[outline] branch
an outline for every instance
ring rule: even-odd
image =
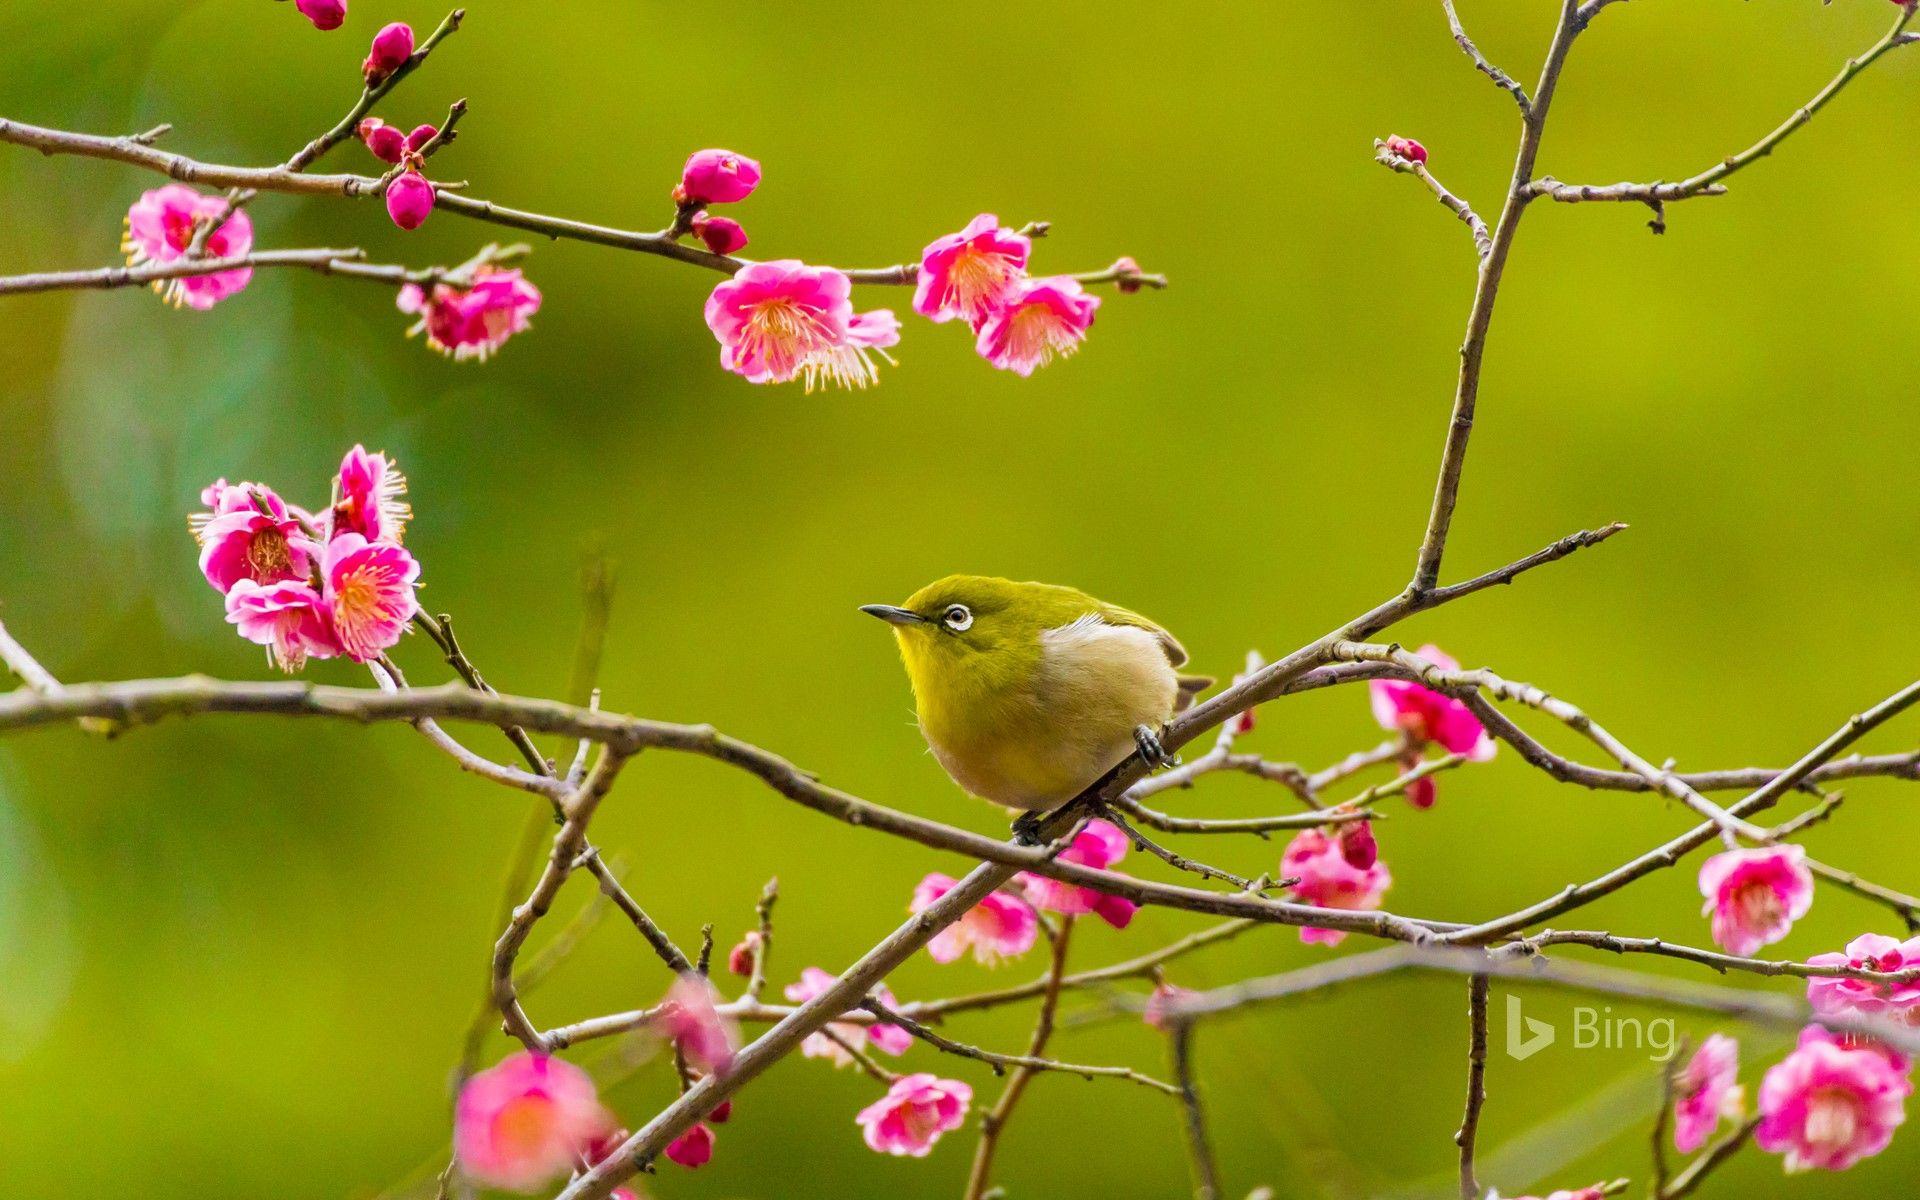
[[[896,1025],[942,1052],[988,1064],[997,1076],[1010,1067],[1036,1072],[1058,1072],[1075,1075],[1087,1080],[1113,1078],[1129,1081],[1172,1095],[1178,1095],[1177,1087],[1125,1067],[1082,1065],[1041,1057],[1037,1053],[1019,1054],[1002,1054],[948,1038],[938,1032],[869,996],[860,1006],[877,1021]]]
[[[980,1117],[981,1133],[963,1194],[964,1200],[982,1200],[986,1192],[1001,1134],[1032,1077],[1034,1071],[1023,1067],[1016,1070],[992,1108]],[[1041,999],[1029,1045],[1028,1055],[1037,1057],[1043,1053],[1052,1035],[1074,921],[1072,917],[1062,919],[1058,934],[1053,940],[1048,975],[1049,985]]]
[[[1459,1150],[1459,1186],[1462,1200],[1478,1200],[1480,1189],[1475,1173],[1475,1146],[1481,1111],[1485,1101],[1485,1075],[1487,1052],[1487,1018],[1489,983],[1486,975],[1474,974],[1469,979],[1469,1036],[1468,1083],[1462,1123],[1453,1138]]]
[[[1518,105],[1523,118],[1530,115],[1531,104],[1523,86],[1485,58],[1467,34],[1455,10],[1454,0],[1441,0],[1454,40],[1473,63],[1476,69],[1487,75],[1494,84],[1511,95]]]
[[[1483,261],[1490,255],[1492,247],[1491,237],[1483,220],[1465,200],[1452,193],[1433,176],[1424,163],[1395,154],[1384,141],[1375,139],[1376,161],[1397,173],[1410,174],[1420,180],[1437,199],[1466,225],[1474,241],[1477,255]]]
[[[1218,1165],[1207,1134],[1204,1114],[1194,1079],[1191,1045],[1194,1031],[1191,1022],[1175,1022],[1170,1032],[1170,1055],[1182,1102],[1183,1124],[1191,1173],[1194,1181],[1193,1200],[1216,1200],[1220,1192]]]

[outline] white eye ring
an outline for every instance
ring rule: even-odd
[[[949,606],[942,615],[943,625],[956,632],[966,631],[973,624],[973,615],[965,605],[955,604]]]

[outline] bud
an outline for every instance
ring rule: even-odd
[[[1228,719],[1228,730],[1230,735],[1235,737],[1250,733],[1256,726],[1255,710],[1250,708]],[[1256,674],[1265,667],[1265,660],[1258,650],[1249,650],[1246,657],[1244,670],[1234,676],[1232,683],[1236,686]],[[1121,259],[1122,264],[1132,264],[1132,259]],[[1138,290],[1137,283],[1133,290]]]
[[[730,255],[744,248],[748,243],[749,239],[739,222],[723,217],[708,217],[703,213],[692,221],[692,230],[713,254]]]
[[[596,1165],[608,1158],[630,1137],[627,1129],[615,1126],[611,1128],[605,1133],[590,1140],[582,1150],[582,1155],[589,1167]]]
[[[1142,1020],[1148,1025],[1162,1032],[1170,1032],[1171,1026],[1167,1012],[1168,1006],[1198,994],[1191,990],[1163,982],[1157,984],[1147,1000]]]
[[[1341,826],[1338,838],[1341,855],[1348,865],[1358,870],[1368,870],[1378,861],[1378,850],[1369,821],[1348,822]]]
[[[378,159],[393,164],[399,164],[403,159],[407,148],[405,136],[395,127],[388,125],[376,118],[368,118],[360,123],[358,129],[359,135],[371,153]]]
[[[1115,284],[1118,291],[1124,294],[1138,293],[1142,285],[1137,277],[1141,269],[1137,261],[1130,256],[1123,256],[1115,262],[1114,267],[1116,274]],[[1252,728],[1250,719],[1247,728]]]
[[[1391,134],[1385,141],[1385,147],[1388,152],[1398,157],[1422,164],[1428,162],[1428,152],[1422,144],[1415,140]]]
[[[369,86],[377,84],[405,64],[414,52],[415,40],[411,27],[403,22],[395,22],[383,27],[373,38],[368,56],[363,64],[363,73]]]
[[[761,941],[759,931],[750,931],[729,951],[727,962],[729,972],[736,976],[745,977],[752,973],[753,964]]]
[[[692,1169],[705,1165],[712,1157],[714,1136],[706,1124],[697,1124],[669,1143],[665,1151],[666,1158],[681,1166]]]
[[[426,220],[434,205],[434,187],[417,171],[410,170],[401,174],[388,185],[385,197],[388,214],[395,224],[403,230],[417,229]]]
[[[1405,794],[1409,804],[1416,809],[1424,810],[1432,808],[1437,799],[1437,787],[1433,776],[1424,776],[1408,785]]]
[[[304,16],[319,30],[328,31],[338,28],[344,21],[347,10],[346,0],[296,0],[296,8]]]
[[[761,168],[757,161],[727,150],[705,149],[691,155],[684,166],[680,187],[683,197],[677,202],[689,204],[729,203],[744,200],[754,191],[761,179]]]
[[[707,1120],[713,1124],[724,1124],[730,1119],[732,1108],[731,1099],[723,1101],[708,1114]]]
[[[417,153],[431,140],[438,135],[438,128],[431,124],[423,124],[414,128],[407,136],[405,145],[408,152]]]

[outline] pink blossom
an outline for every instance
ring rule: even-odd
[[[972,1099],[972,1088],[963,1081],[941,1079],[930,1073],[916,1073],[900,1077],[891,1084],[886,1095],[861,1111],[854,1119],[862,1126],[866,1143],[873,1151],[898,1156],[924,1157],[944,1133],[961,1127]]]
[[[705,320],[721,345],[721,366],[755,383],[786,382],[801,376],[809,392],[822,383],[862,389],[879,379],[871,352],[889,360],[883,349],[898,343],[899,322],[888,309],[855,315],[850,302],[851,282],[844,273],[787,259],[750,264],[714,289],[705,306]]]
[[[1871,1052],[1882,1056],[1894,1071],[1904,1076],[1911,1071],[1913,1064],[1911,1057],[1881,1040],[1862,1034],[1850,1032],[1842,1033],[1831,1030],[1820,1024],[1812,1024],[1803,1028],[1797,1043],[1803,1046],[1816,1041],[1826,1042],[1851,1050]]]
[[[734,975],[744,977],[749,976],[761,951],[762,935],[756,930],[748,932],[729,952],[727,962],[729,972]]]
[[[1031,901],[1039,908],[1068,915],[1094,913],[1116,928],[1126,928],[1139,906],[1126,899],[1022,871],[1018,877]],[[1096,869],[1107,869],[1124,858],[1130,843],[1124,832],[1110,822],[1096,818],[1087,822],[1055,860]]]
[[[406,140],[406,149],[411,154],[419,154],[430,141],[437,137],[439,131],[437,126],[430,123],[422,123],[408,133]]]
[[[225,603],[227,619],[247,641],[268,647],[273,662],[287,673],[299,672],[308,658],[333,658],[341,652],[320,594],[307,581],[291,579],[265,583],[242,577],[228,590]]]
[[[866,1026],[844,1022],[836,1022],[827,1026],[844,1041],[858,1043],[864,1040],[876,1048],[894,1056],[902,1055],[912,1045],[912,1036],[907,1030],[897,1025],[877,1022]],[[800,980],[784,989],[785,998],[797,1004],[808,1002],[829,989],[836,981],[836,976],[816,966],[803,969]],[[814,1033],[801,1042],[803,1056],[827,1058],[836,1066],[852,1065],[853,1058],[842,1045],[824,1033]],[[874,995],[888,1009],[898,1009],[898,1003],[883,983],[874,989]]]
[[[681,1166],[690,1169],[697,1169],[711,1160],[715,1138],[713,1131],[705,1123],[696,1123],[684,1133],[670,1142],[664,1152],[668,1159]]]
[[[1388,867],[1377,859],[1365,868],[1354,865],[1343,851],[1342,838],[1312,827],[1297,834],[1288,845],[1281,860],[1281,875],[1300,879],[1292,888],[1295,898],[1317,907],[1356,910],[1374,909],[1392,882]],[[1347,936],[1343,931],[1304,926],[1300,933],[1303,942],[1336,945]]]
[[[144,193],[128,210],[122,246],[130,266],[171,263],[185,256],[201,223],[211,222],[227,211],[225,198],[200,194],[181,184],[170,184]],[[210,274],[155,281],[152,288],[169,304],[203,310],[242,290],[251,279],[252,267],[240,267]],[[204,246],[207,256],[215,259],[245,256],[252,250],[252,227],[247,212],[237,211],[209,236]]]
[[[598,1099],[593,1080],[577,1066],[544,1055],[517,1053],[467,1081],[456,1105],[454,1138],[456,1154],[463,1172],[470,1180],[488,1186],[519,1191],[534,1191],[574,1166],[591,1144],[613,1131],[614,1121]]]
[[[750,158],[724,149],[706,149],[694,152],[685,163],[677,197],[683,203],[694,205],[737,202],[745,199],[754,191],[761,179],[760,163]]]
[[[393,223],[401,229],[410,231],[418,228],[424,223],[434,206],[435,196],[433,185],[417,170],[409,168],[389,183],[385,195],[386,209]]]
[[[1905,1117],[1904,1104],[1913,1087],[1903,1071],[1884,1054],[1867,1048],[1852,1048],[1827,1034],[1811,1036],[1804,1032],[1797,1048],[1765,1074],[1757,1098],[1761,1119],[1754,1132],[1754,1143],[1765,1151],[1783,1153],[1789,1173],[1811,1169],[1842,1170],[1885,1149]]]
[[[1428,775],[1414,780],[1406,786],[1404,794],[1410,806],[1419,810],[1431,809],[1437,800],[1437,785],[1434,776]]]
[[[1192,990],[1162,982],[1157,984],[1150,994],[1143,1013],[1144,1023],[1163,1032],[1169,1031],[1171,1025],[1168,1014],[1168,1007],[1198,994]]]
[[[372,39],[369,53],[363,64],[363,74],[369,86],[379,83],[404,64],[412,56],[415,46],[415,35],[410,26],[402,21],[385,25]]]
[[[1815,1012],[1825,1016],[1849,1015],[1886,1016],[1912,1024],[1920,1024],[1920,979],[1899,984],[1877,983],[1853,979],[1815,977],[1808,981],[1808,999]],[[1901,942],[1889,936],[1868,933],[1849,942],[1844,953],[1828,953],[1812,956],[1807,963],[1816,966],[1839,966],[1890,973],[1920,967],[1920,936]]]
[[[296,0],[295,7],[303,15],[319,30],[328,31],[338,28],[344,22],[347,10],[347,0]]]
[[[322,562],[324,593],[335,635],[342,651],[358,663],[372,660],[400,640],[418,607],[415,592],[420,566],[405,549],[394,543],[371,543],[359,533],[347,532],[335,535],[325,547]]]
[[[396,165],[404,161],[407,149],[406,137],[397,127],[389,125],[378,118],[369,117],[361,121],[356,129],[357,135],[375,157],[385,162]]]
[[[970,949],[976,961],[992,967],[1006,958],[1018,957],[1032,948],[1038,935],[1038,917],[1030,905],[1012,896],[998,892],[990,893],[958,920],[947,926],[928,943],[928,955],[941,964],[954,961]],[[918,914],[948,892],[957,882],[953,877],[937,872],[926,875],[915,890],[909,910]]]
[[[279,517],[249,506],[208,516],[197,524],[195,532],[201,546],[199,566],[211,586],[224,593],[242,578],[264,584],[285,580],[305,580],[310,576],[315,546],[283,504],[278,505]]]
[[[961,231],[940,237],[924,249],[913,301],[914,311],[938,323],[960,318],[977,330],[991,312],[1002,306],[1025,273],[1031,248],[1030,239],[998,224],[995,214],[979,214]]]
[[[1378,860],[1377,842],[1373,834],[1370,821],[1362,821],[1341,824],[1336,838],[1343,860],[1355,869],[1364,871],[1372,867]]]
[[[1813,900],[1813,881],[1801,846],[1785,845],[1722,852],[1704,862],[1699,873],[1699,887],[1706,900],[1703,913],[1712,915],[1711,932],[1714,941],[1732,954],[1749,955],[1761,947],[1785,938],[1793,922],[1806,914]]]
[[[730,1068],[739,1043],[739,1031],[733,1021],[717,1012],[717,992],[708,980],[696,973],[688,972],[679,975],[668,991],[660,1018],[660,1027],[667,1037],[677,1044],[682,1054],[698,1072],[723,1076]]]
[[[400,311],[420,317],[407,336],[425,332],[428,347],[461,361],[472,359],[483,361],[500,349],[511,336],[530,328],[530,317],[539,310],[543,299],[538,289],[524,279],[519,270],[484,267],[475,270],[471,287],[460,288],[437,283],[430,292],[411,283],[401,289],[396,302]]]
[[[1673,1118],[1673,1143],[1681,1153],[1691,1154],[1703,1147],[1723,1117],[1739,1120],[1743,1103],[1742,1089],[1737,1085],[1738,1043],[1727,1035],[1713,1034],[1704,1041],[1675,1079]]]
[[[357,533],[370,542],[402,540],[406,522],[412,517],[409,505],[399,498],[407,491],[406,480],[386,454],[369,454],[362,445],[356,444],[343,459],[338,472],[329,523],[329,535],[336,537],[343,533]]]
[[[1120,256],[1112,266],[1116,275],[1115,284],[1116,290],[1123,294],[1134,294],[1139,292],[1143,285],[1140,278],[1141,268],[1139,262],[1130,256]]]
[[[1421,143],[1415,140],[1391,134],[1385,141],[1385,148],[1391,154],[1410,161],[1425,164],[1428,160],[1428,152]]]
[[[692,221],[692,230],[710,252],[720,255],[731,255],[737,253],[749,244],[749,239],[742,225],[737,221],[723,217],[713,217],[702,214]]]
[[[707,1120],[712,1124],[723,1124],[729,1122],[732,1112],[732,1099],[724,1100],[709,1113]]]
[[[1493,740],[1465,703],[1415,682],[1403,680],[1374,680],[1368,684],[1374,717],[1386,730],[1403,733],[1414,747],[1433,741],[1449,753],[1463,755],[1473,762],[1491,759],[1496,751]],[[1422,646],[1418,656],[1445,671],[1458,670],[1459,663],[1434,645]]]
[[[982,321],[976,341],[976,351],[999,369],[1012,370],[1025,378],[1057,356],[1069,356],[1076,352],[1093,322],[1099,299],[1086,293],[1077,281],[1062,276],[1038,279],[1022,279]]]

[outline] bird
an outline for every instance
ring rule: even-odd
[[[1136,752],[1154,769],[1171,763],[1159,740],[1166,723],[1214,681],[1177,672],[1189,656],[1176,637],[1150,619],[1071,587],[977,575],[949,575],[916,591],[903,605],[871,604],[859,610],[891,624],[915,696],[918,725],[935,758],[962,789],[978,798],[1027,814],[1015,830],[1031,836],[1039,814],[1073,799],[1112,768]]]

